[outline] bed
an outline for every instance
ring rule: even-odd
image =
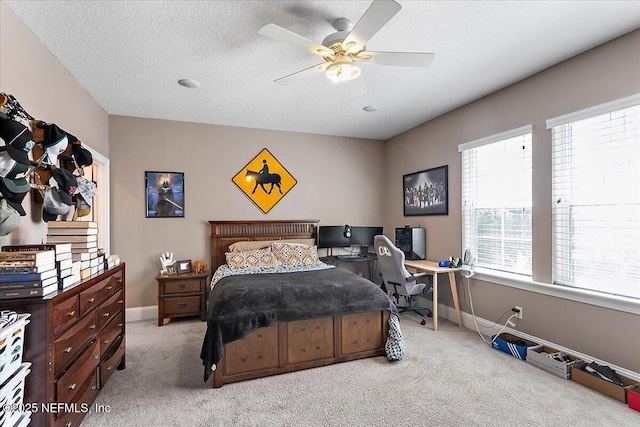
[[[205,382],[213,375],[213,388],[229,383],[365,358],[385,355],[389,314],[397,312],[393,302],[372,282],[346,270],[318,263],[300,270],[280,272],[280,267],[266,274],[245,274],[241,271],[230,275],[218,274],[222,271],[229,274],[231,260],[226,255],[230,246],[247,245],[255,247],[269,245],[275,250],[303,247],[299,243],[317,241],[318,220],[286,220],[282,221],[210,221],[211,271],[214,285],[208,294],[207,328],[201,351]]]

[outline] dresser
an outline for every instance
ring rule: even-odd
[[[158,326],[163,326],[165,318],[172,318],[192,316],[200,316],[202,321],[206,321],[206,285],[208,273],[188,273],[173,275],[158,275],[156,278],[158,285]]]
[[[31,413],[31,426],[78,426],[98,395],[101,389],[116,369],[125,369],[125,291],[125,263],[114,267],[68,288],[40,298],[26,298],[0,301],[0,307],[23,313],[31,313],[29,329],[25,337],[24,358],[32,363],[31,372],[26,381],[24,402],[32,404],[38,410]]]

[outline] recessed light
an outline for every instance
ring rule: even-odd
[[[366,106],[362,109],[366,112],[374,112],[379,110],[379,107],[377,106]]]
[[[188,79],[180,79],[178,82],[179,85],[189,88],[196,88],[200,86],[200,83],[194,80]]]

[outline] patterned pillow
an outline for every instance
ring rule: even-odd
[[[279,263],[285,266],[290,266],[292,267],[297,266],[314,265],[319,263],[318,255],[316,246],[311,246],[302,244],[278,242],[274,242],[272,245],[272,251]]]
[[[270,247],[269,248],[253,250],[230,252],[225,253],[226,261],[228,266],[233,269],[252,268],[272,268],[278,266],[277,261]]]

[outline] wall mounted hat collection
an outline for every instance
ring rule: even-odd
[[[93,164],[91,152],[82,146],[81,141],[55,124],[36,119],[27,112],[13,95],[0,92],[0,236],[9,235],[19,224],[19,216],[27,216],[22,204],[27,193],[34,189],[34,202],[42,202],[42,218],[45,222],[57,220],[59,216],[69,213],[74,206],[74,218],[87,215],[90,211],[92,204],[91,198],[96,194],[96,184],[84,178],[83,167]]]

